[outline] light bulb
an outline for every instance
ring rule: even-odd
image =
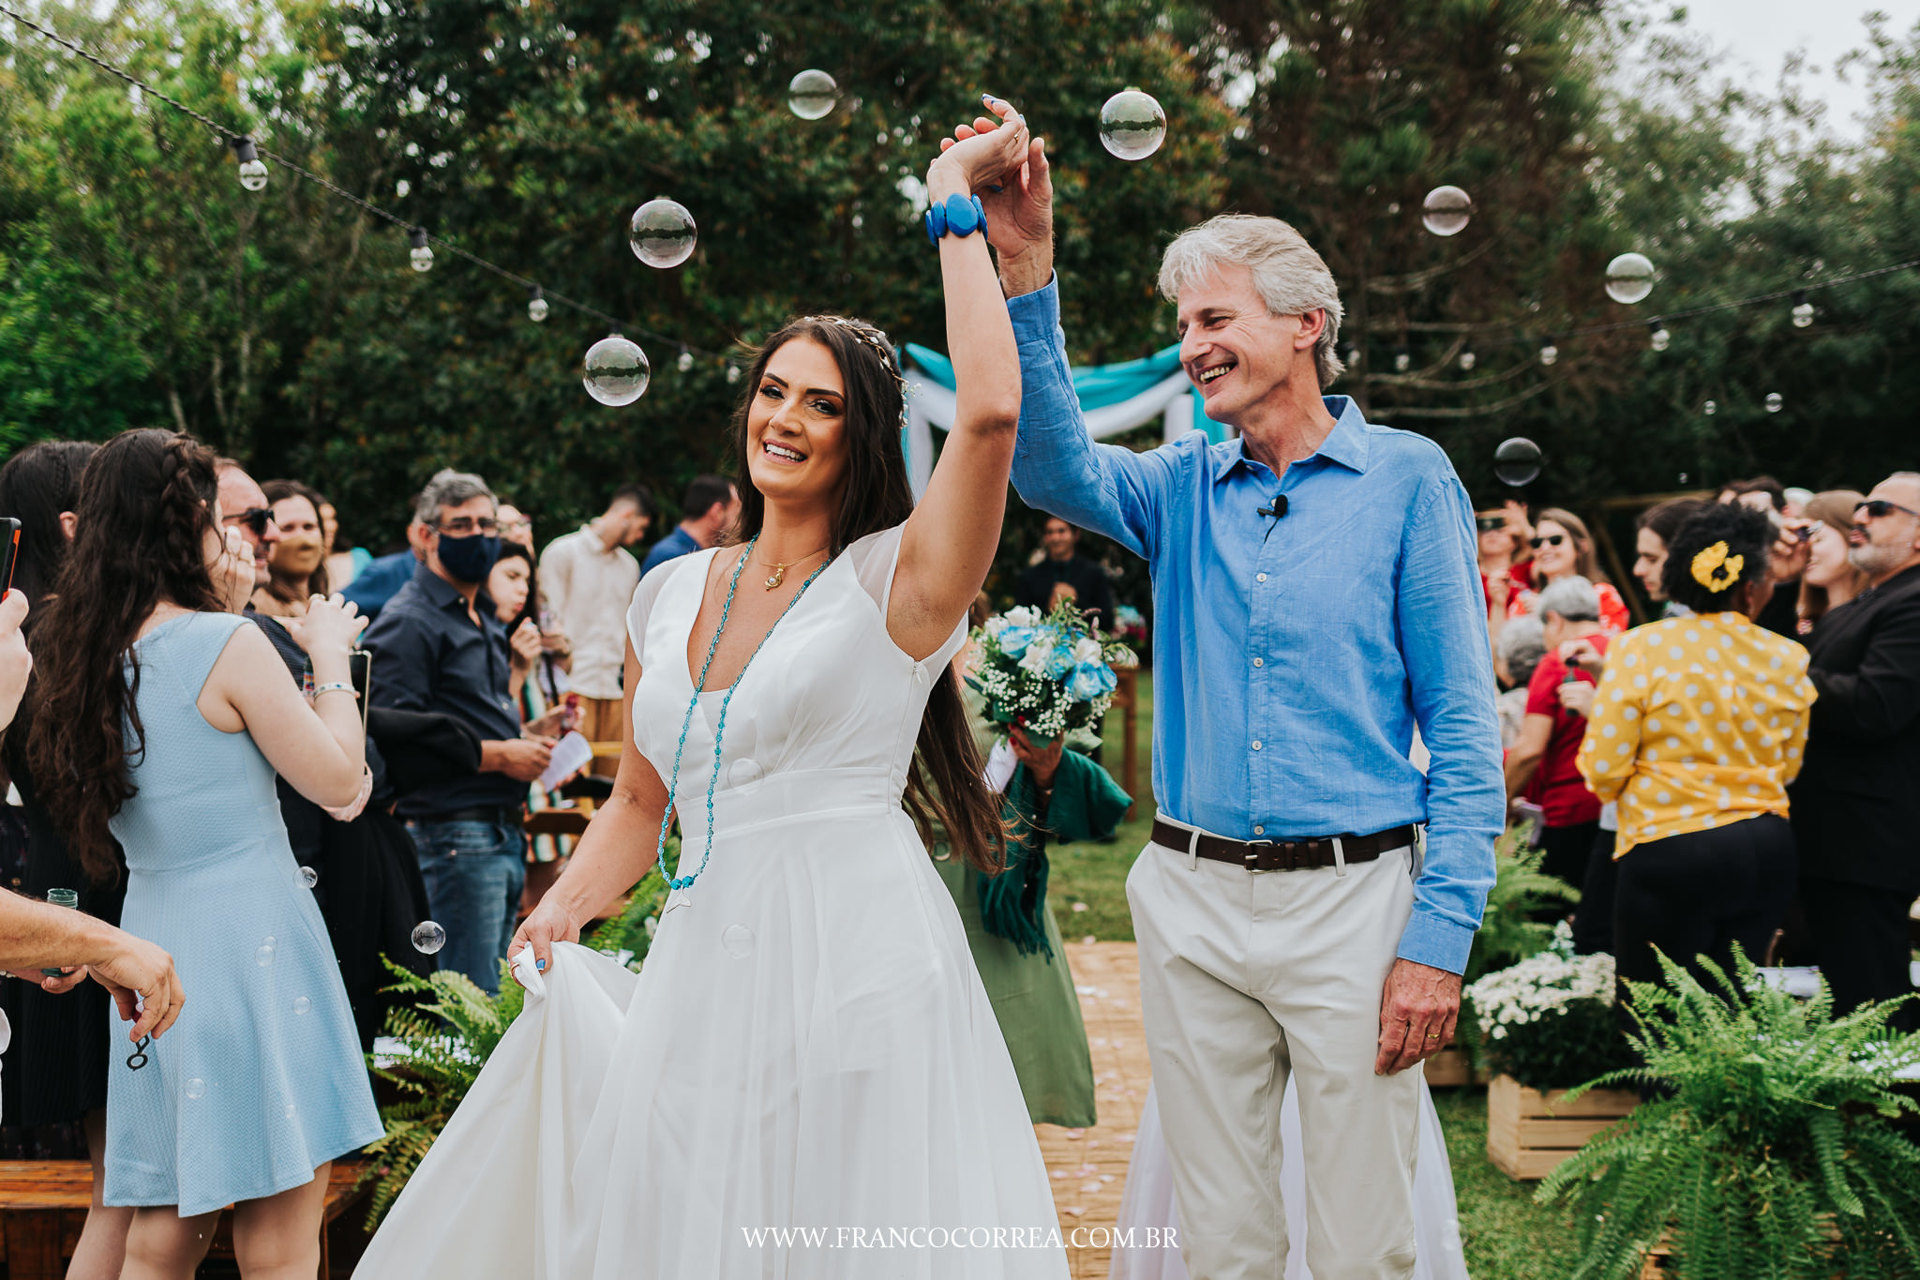
[[[527,308],[529,319],[536,323],[544,322],[548,317],[550,310],[549,305],[544,298],[541,286],[535,285],[530,288],[530,297]]]
[[[1650,326],[1650,348],[1656,352],[1663,352],[1668,349],[1671,336],[1668,330],[1656,320]]]
[[[684,373],[690,372],[694,366],[694,356],[683,346],[679,352],[676,362],[676,367],[679,372]]]
[[[1397,351],[1394,358],[1394,367],[1396,372],[1407,372],[1411,364],[1410,352],[1403,348]]]
[[[727,364],[725,379],[728,384],[734,384],[738,382],[741,376],[740,368],[736,365],[732,364]]]
[[[1799,328],[1805,328],[1812,325],[1814,318],[1814,309],[1803,290],[1794,294],[1794,304],[1791,311],[1792,324]]]
[[[238,177],[243,188],[249,191],[259,191],[268,184],[268,169],[258,156],[256,147],[251,137],[241,137],[232,143],[238,163]]]
[[[1462,351],[1459,357],[1459,366],[1462,371],[1469,372],[1473,370],[1477,362],[1477,357],[1472,347],[1468,348]]]
[[[1559,354],[1554,338],[1549,336],[1540,349],[1538,355],[1540,363],[1544,366],[1553,366],[1557,361]]]
[[[423,228],[415,227],[410,233],[410,249],[409,256],[412,267],[417,272],[424,273],[432,269],[434,256],[428,242],[427,234]]]

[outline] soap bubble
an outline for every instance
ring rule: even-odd
[[[636,257],[649,266],[662,269],[677,267],[693,254],[697,240],[697,227],[690,212],[676,201],[660,196],[645,203],[634,212],[630,221],[629,243]]]
[[[1503,442],[1496,448],[1494,469],[1496,476],[1502,483],[1514,487],[1524,486],[1537,478],[1541,471],[1542,453],[1538,445],[1525,437],[1514,437]]]
[[[204,1098],[207,1090],[206,1082],[197,1076],[186,1080],[183,1089],[185,1096],[191,1100],[198,1100]]]
[[[1422,224],[1429,232],[1438,236],[1450,237],[1465,229],[1473,211],[1471,198],[1463,189],[1449,185],[1443,185],[1430,191],[1424,199],[1422,207]]]
[[[303,1015],[311,1011],[312,1005],[311,999],[303,995],[295,999],[292,1006],[293,1014],[298,1015]]]
[[[1102,143],[1111,154],[1126,161],[1138,161],[1146,158],[1159,149],[1165,137],[1166,117],[1159,103],[1151,96],[1137,89],[1129,88],[1112,96],[1102,107],[1099,120],[1099,132]]]
[[[283,1112],[285,1119],[292,1120],[296,1117],[297,1112],[297,1108],[296,1104],[290,1102],[285,1105]]]
[[[299,878],[304,887],[311,889],[316,886],[319,878],[318,874],[312,867],[302,865],[299,869]]]
[[[838,103],[839,90],[835,79],[827,72],[815,68],[798,72],[789,83],[788,105],[795,115],[806,120],[818,120],[830,114]]]
[[[1764,405],[1767,412],[1776,414],[1782,410],[1784,402],[1780,393],[1772,392],[1765,397]]]
[[[1635,304],[1645,299],[1652,292],[1654,268],[1650,260],[1636,251],[1615,256],[1606,268],[1605,290],[1610,299],[1623,304]]]
[[[1704,402],[1703,409],[1703,413],[1707,416],[1714,416],[1717,412],[1717,405],[1716,401],[1709,399]]]
[[[432,955],[440,951],[445,944],[447,935],[443,927],[429,919],[416,925],[411,934],[412,944],[416,950],[424,954]]]
[[[650,365],[644,353],[638,345],[616,334],[602,339],[594,344],[585,357],[583,384],[590,395],[599,403],[611,406],[623,406],[633,403],[645,392],[650,378]]]
[[[732,958],[744,958],[751,954],[754,948],[755,938],[753,931],[745,925],[736,923],[728,926],[723,932],[721,941],[724,949]]]
[[[261,967],[269,966],[275,961],[276,949],[271,940],[257,948],[256,954],[256,964]]]

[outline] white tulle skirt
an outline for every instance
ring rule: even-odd
[[[1424,1081],[1421,1085],[1422,1109],[1415,1186],[1415,1224],[1417,1244],[1415,1280],[1468,1280],[1448,1156],[1436,1111]],[[1150,1085],[1139,1122],[1117,1226],[1134,1229],[1130,1239],[1149,1239],[1145,1228],[1177,1228],[1178,1218],[1172,1174],[1154,1092]],[[1281,1118],[1283,1153],[1281,1184],[1290,1247],[1283,1280],[1312,1280],[1305,1259],[1305,1189],[1303,1164],[1298,1157],[1302,1142],[1296,1092],[1291,1080],[1283,1096]],[[1189,1280],[1178,1248],[1115,1248],[1108,1280]]]

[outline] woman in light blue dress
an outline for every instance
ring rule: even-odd
[[[165,1038],[116,1049],[110,1067],[104,1203],[136,1206],[122,1280],[188,1280],[200,1263],[221,1208],[235,1205],[235,1253],[247,1280],[313,1276],[329,1162],[382,1135],[343,984],[321,915],[290,850],[275,791],[276,772],[315,803],[344,809],[364,799],[361,724],[347,654],[362,624],[351,608],[319,600],[289,627],[311,655],[317,688],[309,706],[265,636],[234,611],[253,586],[252,561],[236,533],[222,531],[213,453],[184,435],[147,429],[125,433],[99,450],[82,477],[76,541],[41,627],[40,704],[29,752],[47,804],[83,865],[114,871],[114,840],[124,852],[127,892],[122,927],[171,951],[188,1000]]]

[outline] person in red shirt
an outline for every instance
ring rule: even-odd
[[[1509,616],[1509,603],[1531,587],[1531,549],[1529,543],[1532,531],[1525,503],[1509,499],[1502,507],[1478,510],[1475,515],[1480,576],[1489,611],[1490,629],[1497,640],[1499,624]]]
[[[1602,624],[1600,596],[1591,581],[1574,574],[1554,582],[1541,592],[1536,605],[1549,649],[1532,676],[1520,738],[1508,754],[1505,768],[1509,799],[1524,797],[1540,805],[1545,815],[1543,871],[1577,887],[1583,883],[1589,855],[1596,839],[1601,805],[1588,789],[1575,763],[1586,725],[1586,717],[1565,705],[1560,686],[1570,682],[1594,683],[1594,677],[1579,668],[1570,669],[1560,655],[1561,645],[1585,638],[1603,655],[1611,632]]]
[[[1594,541],[1585,522],[1565,509],[1550,508],[1542,512],[1530,541],[1534,554],[1532,565],[1532,590],[1520,593],[1516,600],[1518,607],[1529,612],[1537,611],[1537,594],[1559,580],[1576,576],[1586,579],[1598,594],[1600,605],[1599,619],[1610,632],[1622,632],[1631,625],[1629,610],[1619,591],[1598,572]]]

